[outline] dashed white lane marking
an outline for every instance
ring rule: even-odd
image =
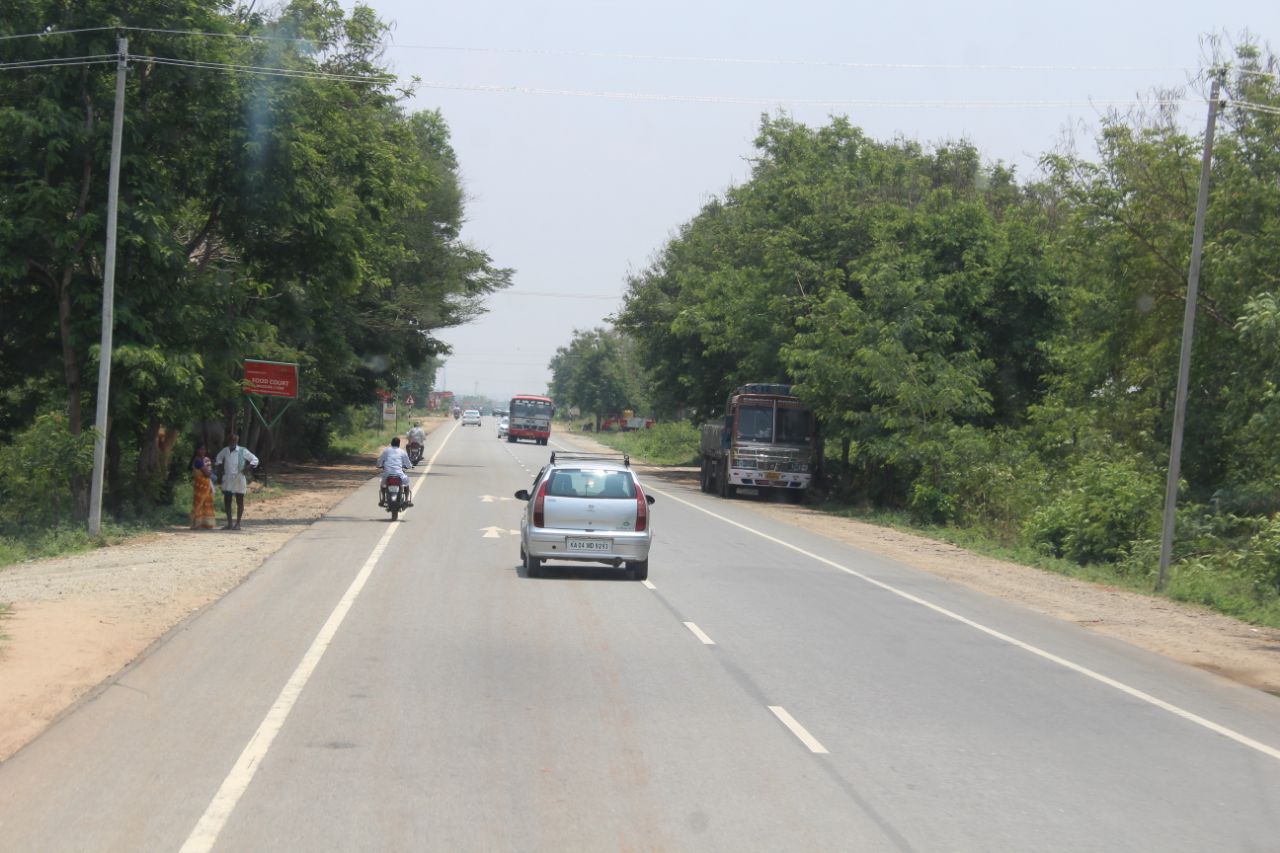
[[[715,645],[714,641],[694,623],[686,620],[683,624],[705,645]]]
[[[813,754],[828,754],[828,750],[781,706],[766,706]]]
[[[656,590],[656,588],[650,581],[646,580],[642,581],[642,585],[651,590]]]
[[[249,785],[307,683],[365,585],[392,537],[401,525],[391,523],[305,653],[265,717],[244,748],[238,759],[181,849],[182,853],[204,853],[211,850],[235,807]],[[432,456],[419,480],[427,476],[448,440],[459,427],[455,425]]]
[[[946,608],[780,539],[728,518],[668,492],[649,487],[649,491],[679,503],[807,557],[988,635],[1103,684],[1270,757],[1280,761],[1280,750],[1110,677],[963,616]]]

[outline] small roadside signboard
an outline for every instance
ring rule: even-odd
[[[254,411],[265,426],[269,429],[273,427],[297,398],[299,393],[298,364],[254,359],[245,359],[243,388]],[[256,402],[254,397],[262,398],[271,397],[282,398],[288,400],[269,423]]]
[[[296,399],[298,395],[298,364],[247,359],[244,363],[244,379],[247,393],[262,396],[272,396]]]

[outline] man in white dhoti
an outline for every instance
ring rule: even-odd
[[[224,508],[227,518],[224,530],[240,529],[244,508],[244,498],[248,484],[246,470],[258,467],[259,459],[247,449],[238,445],[238,434],[232,433],[229,438],[229,444],[219,452],[215,461],[215,468],[221,470],[220,483],[224,500]],[[231,507],[234,495],[237,511],[234,525],[231,519]]]

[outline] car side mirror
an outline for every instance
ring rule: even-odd
[[[648,505],[653,505],[655,502],[655,497],[652,495],[647,495],[647,493],[645,497]]]
[[[514,492],[514,497],[520,500],[524,501],[528,501],[530,497],[528,490],[522,489]]]

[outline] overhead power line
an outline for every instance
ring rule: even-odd
[[[495,295],[522,296],[532,297],[553,298],[599,300],[611,300],[615,301],[623,298],[623,295],[605,295],[578,293],[514,290],[503,290],[495,292]]]
[[[526,48],[510,48],[390,43],[388,47],[444,52],[484,53],[605,59],[723,64],[820,67],[858,70],[992,71],[1195,71],[1186,66],[1158,65],[1061,64],[975,63],[902,63],[751,57],[726,57]]]
[[[1280,115],[1280,106],[1259,104],[1245,101],[1233,100],[1228,100],[1228,103],[1232,106],[1272,115]]]
[[[901,100],[775,98],[604,91],[559,89],[495,84],[472,84],[436,81],[418,81],[419,86],[431,89],[480,92],[494,94],[518,94],[645,101],[667,101],[764,106],[782,105],[824,107],[903,108],[1045,108],[1125,106],[1148,104],[1161,106],[1200,103],[1197,99],[1159,99],[1145,100],[1140,98],[1053,100]]]
[[[309,79],[322,79],[381,84],[393,83],[398,79],[393,75],[363,75],[269,66],[254,66],[167,57],[140,55],[130,55],[130,61],[153,62],[157,64],[238,73],[244,73],[271,76],[304,78]]]
[[[98,54],[89,56],[67,57],[55,57],[0,63],[0,70],[16,70],[65,66],[111,63],[116,62],[119,58],[117,54]]]
[[[1250,76],[1263,77],[1275,80],[1280,80],[1280,74],[1252,69],[1236,68],[1235,71],[1240,74]]]
[[[89,32],[112,31],[122,29],[117,27],[94,27],[90,28],[85,28],[66,30],[49,30],[31,33],[6,35],[0,36],[0,41],[5,41],[30,38],[51,37],[55,36]]]
[[[357,46],[459,53],[478,53],[655,62],[675,62],[709,64],[812,67],[854,70],[951,71],[1000,72],[1008,71],[1031,72],[1068,71],[1072,72],[1197,71],[1190,66],[1092,63],[953,63],[879,62],[768,57],[742,57],[595,51],[586,50],[402,43],[379,41]],[[315,44],[317,40],[308,38],[131,26],[100,27],[0,36],[1,40],[112,30],[116,31],[167,35]]]

